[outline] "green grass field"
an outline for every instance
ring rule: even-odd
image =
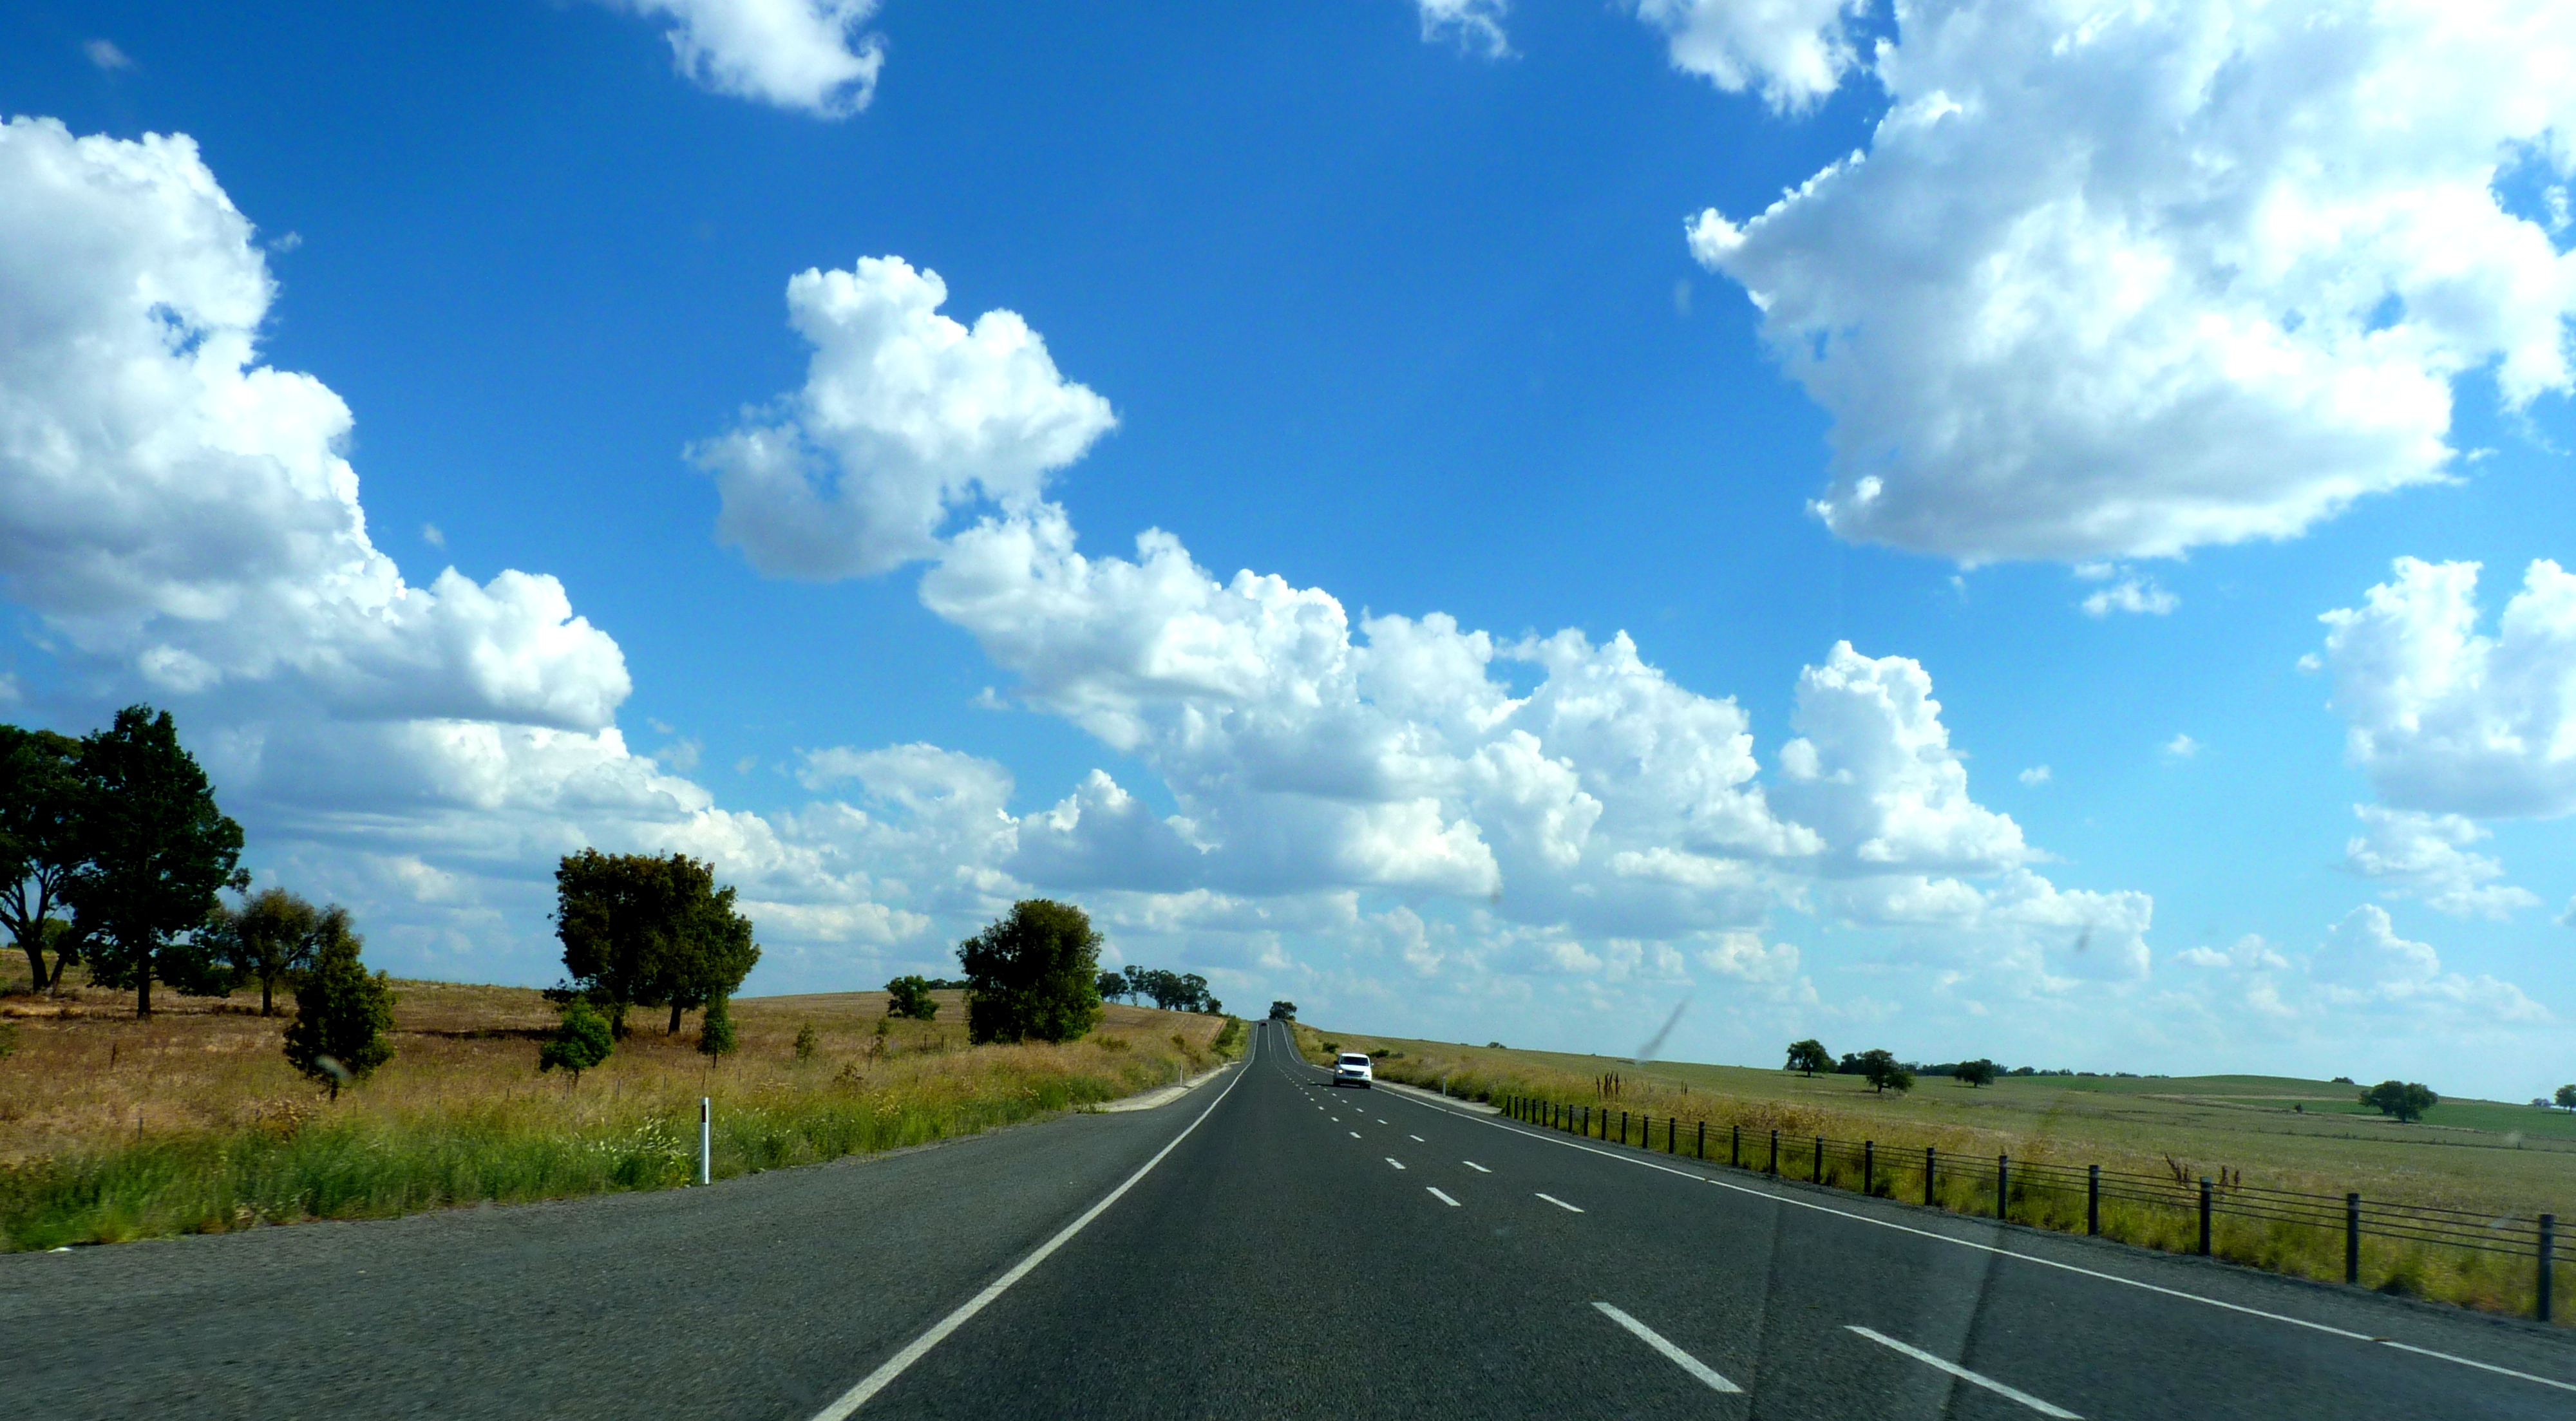
[[[1476,1046],[1300,1028],[1301,1044],[1320,1061],[1328,1049],[1386,1051],[1378,1072],[1386,1079],[1446,1088],[1474,1099],[1510,1095],[1615,1112],[1682,1122],[1683,1132],[1741,1126],[1750,1138],[1871,1140],[1895,1173],[1929,1145],[1943,1153],[2183,1178],[2240,1176],[2243,1185],[2334,1197],[2356,1190],[2373,1202],[2439,1207],[2526,1220],[2545,1212],[2576,1220],[2576,1116],[2526,1104],[2465,1100],[2439,1104],[2420,1123],[2400,1124],[2358,1104],[2358,1088],[2326,1081],[2235,1075],[2160,1078],[2008,1077],[1982,1089],[1924,1076],[1910,1093],[1876,1093],[1859,1077],[1676,1062],[1638,1064],[1615,1058]],[[2372,1286],[2505,1312],[2527,1311],[2537,1284],[2530,1262],[2367,1239],[2363,1281]],[[2340,1232],[2221,1220],[2213,1246],[2220,1255],[2279,1271],[2339,1280],[2342,1268]],[[2105,1231],[2128,1242],[2174,1250],[2196,1247],[2196,1220],[2170,1209],[2106,1209]],[[2081,1197],[2017,1195],[2016,1220],[2081,1230]],[[1967,1212],[1992,1212],[1992,1189],[1944,1185],[1943,1206]],[[2561,1295],[2576,1271],[2561,1265]]]

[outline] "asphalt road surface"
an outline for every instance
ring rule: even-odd
[[[1167,1106],[1127,1114],[1074,1116],[921,1150],[653,1194],[0,1257],[0,1417],[1093,1417],[1287,1417],[2274,1418],[2576,1418],[2576,1342],[2547,1329],[1813,1189],[1555,1134],[1397,1090],[1335,1090],[1265,1024],[1244,1064]]]

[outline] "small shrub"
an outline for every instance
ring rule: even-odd
[[[703,1015],[701,1033],[697,1049],[712,1061],[735,1052],[737,1045],[736,1031],[730,1018],[729,997],[720,994],[710,998]]]
[[[613,1032],[609,1020],[596,1011],[586,999],[577,997],[565,1005],[557,1031],[541,1047],[539,1057],[540,1073],[562,1068],[570,1071],[576,1088],[582,1072],[603,1063],[614,1050]]]
[[[1103,1035],[1096,1038],[1097,1045],[1103,1050],[1113,1052],[1122,1052],[1130,1049],[1130,1044],[1124,1037]]]
[[[793,1052],[796,1059],[801,1062],[812,1061],[819,1047],[819,1037],[811,1023],[801,1024],[798,1034],[794,1037]]]
[[[392,1027],[395,996],[385,973],[368,974],[360,959],[361,937],[347,928],[347,916],[336,908],[323,915],[312,966],[296,990],[297,1018],[284,1031],[284,1052],[291,1065],[309,1077],[327,1082],[333,1100],[344,1082],[366,1077],[393,1055],[383,1033]]]

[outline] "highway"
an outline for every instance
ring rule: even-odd
[[[2437,1418],[2576,1417],[2576,1340],[2541,1327],[1875,1201],[1549,1133],[1414,1092],[1334,1089],[1266,1024],[1241,1065],[1170,1104],[1126,1114],[1078,1115],[919,1150],[652,1194],[0,1257],[0,1334],[11,1340],[0,1417],[254,1416],[949,1417],[1254,1417]]]

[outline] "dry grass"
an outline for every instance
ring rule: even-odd
[[[967,1047],[961,993],[943,992],[935,1021],[888,1020],[883,992],[736,1000],[739,1052],[712,1066],[695,1051],[696,1020],[666,1037],[661,1013],[639,1013],[613,1058],[578,1081],[534,1070],[539,1041],[555,1012],[534,990],[401,981],[391,1063],[332,1105],[282,1059],[283,1016],[263,1019],[237,1002],[162,997],[151,1021],[136,1021],[129,996],[78,987],[49,1002],[19,996],[0,1001],[0,1031],[15,1047],[0,1063],[0,1247],[28,1248],[320,1217],[375,1217],[475,1201],[528,1199],[679,1183],[693,1172],[697,1097],[716,1102],[716,1173],[726,1175],[949,1136],[1128,1095],[1214,1063],[1223,1019],[1111,1005],[1100,1030],[1075,1044]],[[818,1049],[800,1060],[793,1042],[810,1024]]]
[[[2374,1202],[2440,1207],[2527,1220],[2542,1212],[2576,1215],[2576,1120],[2559,1113],[2478,1101],[2442,1106],[2423,1124],[2404,1126],[2353,1113],[2352,1087],[2262,1076],[2149,1079],[2021,1077],[1977,1089],[1926,1076],[1910,1094],[1875,1094],[1860,1078],[1663,1062],[1640,1066],[1621,1060],[1298,1029],[1300,1046],[1320,1064],[1332,1049],[1390,1052],[1376,1064],[1380,1076],[1484,1100],[1507,1095],[1609,1113],[1614,1140],[1619,1112],[1653,1117],[1659,1143],[1667,1120],[1681,1120],[1684,1154],[1705,1121],[1713,1158],[1726,1159],[1725,1130],[1742,1128],[1748,1167],[1766,1166],[1770,1130],[1784,1136],[1783,1173],[1803,1179],[1813,1170],[1813,1137],[1877,1143],[1879,1194],[1920,1200],[1922,1148],[1953,1156],[2072,1166],[2190,1178],[2230,1171],[2251,1187],[2335,1196],[2357,1189]],[[2364,1238],[2363,1280],[2372,1287],[2497,1311],[2528,1313],[2537,1287],[2531,1260]],[[2343,1269],[2341,1231],[2219,1217],[2214,1225],[2214,1253],[2279,1272],[2339,1280]],[[2129,1242],[2177,1252],[2197,1248],[2197,1219],[2189,1212],[2115,1203],[2104,1205],[2104,1233]],[[2083,1196],[2015,1184],[2013,1219],[2073,1231],[2084,1228]],[[1957,1212],[1992,1214],[1993,1184],[1942,1176],[1938,1203]],[[1828,1160],[1827,1182],[1858,1189],[1858,1165]],[[2561,1265],[2561,1294],[2576,1271]]]

